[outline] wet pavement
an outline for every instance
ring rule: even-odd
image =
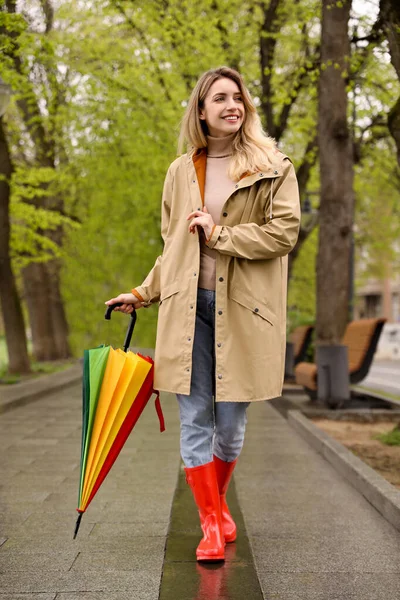
[[[263,600],[262,594],[245,528],[243,517],[239,506],[234,481],[230,485],[227,498],[229,507],[238,529],[238,536],[236,542],[227,544],[225,550],[225,563],[196,563],[195,549],[201,536],[198,514],[182,468],[179,477],[174,499],[168,536],[159,600],[174,600],[178,598],[198,600],[242,600],[246,598],[253,600]]]
[[[400,535],[375,509],[296,433],[270,402],[251,405],[245,446],[229,494],[229,503],[239,526],[238,541],[227,546],[227,559],[224,565],[198,565],[194,557],[200,533],[197,516],[190,490],[185,483],[179,455],[179,423],[175,399],[167,394],[161,397],[168,430],[160,435],[155,409],[149,404],[108,477],[84,516],[77,539],[72,539],[76,515],[80,454],[81,394],[79,384],[0,415],[0,600],[169,600],[252,600],[271,599],[294,600],[376,600],[400,597]]]

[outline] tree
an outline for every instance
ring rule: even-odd
[[[28,373],[30,369],[24,321],[16,283],[11,263],[10,250],[10,219],[9,214],[10,192],[10,182],[12,167],[6,137],[4,132],[3,117],[0,115],[0,298],[4,322],[8,355],[8,372],[13,373]]]
[[[55,124],[61,89],[57,78],[54,51],[47,38],[52,29],[53,21],[53,9],[51,3],[47,1],[40,3],[44,22],[44,33],[39,35],[34,25],[34,17],[29,24],[29,11],[22,13],[18,12],[16,0],[6,0],[2,8],[1,35],[5,45],[5,59],[3,67],[13,81],[17,96],[16,104],[17,108],[16,121],[19,125],[18,156],[16,162],[47,176],[48,170],[55,171],[62,158],[60,145]],[[37,360],[49,360],[70,357],[68,341],[68,328],[60,288],[60,258],[51,257],[46,261],[35,255],[33,250],[31,259],[22,271],[27,304],[32,333],[33,351]],[[53,194],[47,181],[39,181],[35,182],[39,193],[24,200],[37,208],[63,214],[63,196]],[[41,234],[58,246],[62,246],[63,226],[59,224],[47,230],[42,230]],[[25,140],[25,147],[20,143],[21,139]],[[32,26],[33,33],[28,29],[28,25]],[[11,144],[11,153],[15,150]]]
[[[400,82],[400,4],[395,0],[381,0],[380,7],[379,20],[387,37],[392,64]],[[392,136],[395,141],[397,149],[397,158],[399,166],[400,164],[400,95],[397,101],[390,111],[388,118],[388,125]]]
[[[316,336],[319,347],[327,346],[329,350],[339,345],[348,320],[348,307],[354,202],[353,183],[353,155],[352,140],[347,119],[347,92],[346,88],[350,62],[350,47],[348,33],[351,0],[338,1],[323,0],[321,38],[321,70],[319,84],[319,119],[318,123],[321,197],[320,208],[319,240],[317,262],[317,299]],[[338,386],[337,378],[333,376],[334,368],[338,375],[347,376],[347,360],[340,361],[336,353],[330,352],[327,361],[331,370],[331,385]],[[320,367],[317,354],[319,385],[318,393],[322,396],[335,394],[327,381],[327,389],[319,391],[325,373]],[[321,353],[321,358],[326,358],[326,353]],[[348,387],[344,395],[348,395]]]

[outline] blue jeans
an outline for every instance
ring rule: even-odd
[[[200,288],[198,292],[195,331],[192,360],[191,394],[187,395],[177,394],[180,414],[181,432],[180,440],[181,448],[181,456],[186,467],[190,468],[208,463],[213,460],[213,453],[222,460],[232,463],[239,455],[243,445],[246,424],[247,420],[246,412],[249,402],[214,402],[215,388],[215,352],[214,348],[215,312],[215,291]]]

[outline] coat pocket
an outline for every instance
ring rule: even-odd
[[[160,300],[160,305],[167,299],[180,291],[181,287],[180,283],[177,281],[175,281],[163,287],[161,291]]]
[[[230,292],[229,296],[231,300],[232,300],[251,311],[253,313],[260,317],[265,321],[266,321],[272,326],[274,326],[274,321],[276,321],[276,318],[274,314],[264,303],[257,300],[250,295],[244,292],[237,288],[233,287]]]

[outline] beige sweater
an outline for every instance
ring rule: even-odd
[[[236,133],[233,133],[225,137],[218,138],[207,136],[208,145],[207,150],[206,178],[205,182],[204,203],[212,217],[215,224],[219,226],[221,213],[224,203],[234,190],[235,182],[229,178],[227,173],[232,152],[231,144]],[[216,256],[217,251],[208,248],[205,244],[204,233],[200,234],[200,264],[199,287],[204,289],[215,290]]]

